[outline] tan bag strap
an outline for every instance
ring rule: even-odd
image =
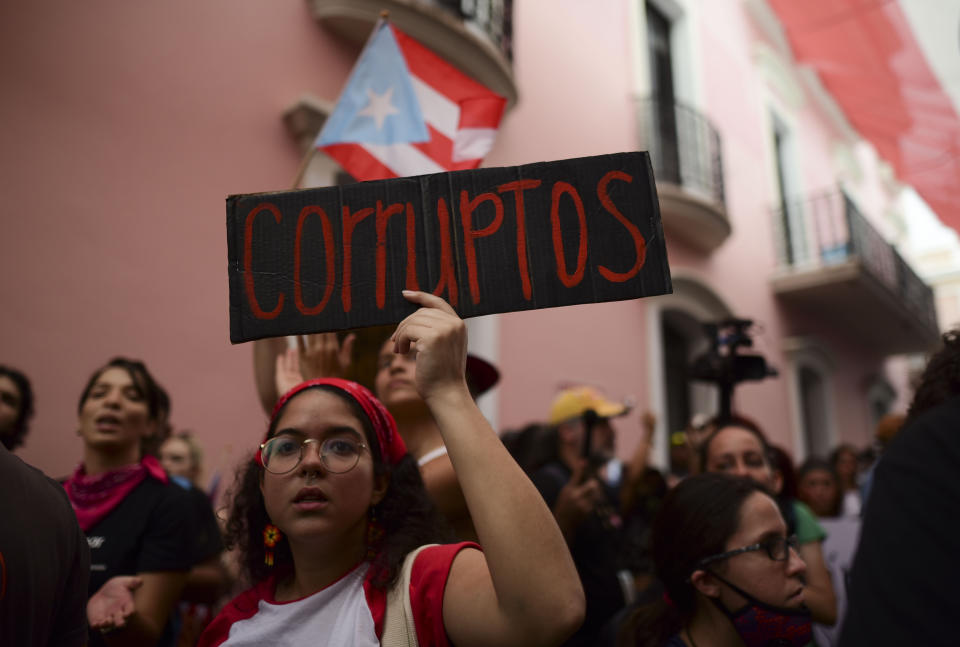
[[[384,630],[381,639],[381,646],[386,647],[419,647],[409,592],[412,568],[417,556],[423,549],[437,544],[431,544],[422,546],[408,553],[404,560],[400,575],[395,583],[387,593]]]

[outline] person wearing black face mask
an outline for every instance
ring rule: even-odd
[[[703,474],[686,479],[667,495],[653,528],[653,557],[657,576],[662,586],[662,595],[633,613],[621,629],[620,644],[647,647],[802,647],[812,640],[811,617],[804,604],[804,564],[796,550],[796,539],[786,536],[786,525],[776,503],[759,485],[745,478],[719,474]]]

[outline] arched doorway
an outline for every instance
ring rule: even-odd
[[[732,316],[730,309],[708,286],[694,278],[673,276],[673,294],[650,299],[648,307],[649,401],[657,417],[656,436],[651,460],[662,469],[670,469],[669,448],[670,435],[685,428],[695,414],[713,415],[717,412],[718,394],[716,386],[691,380],[688,369],[693,359],[708,349],[709,342],[703,331],[703,323],[720,321]]]
[[[663,415],[668,433],[684,429],[695,414],[711,415],[717,412],[718,402],[718,391],[714,386],[701,382],[692,381],[689,376],[689,368],[693,360],[708,349],[709,343],[703,332],[702,322],[684,310],[670,308],[663,311],[661,315],[665,393],[666,406]]]

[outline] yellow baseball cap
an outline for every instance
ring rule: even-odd
[[[627,405],[609,400],[596,389],[588,386],[576,386],[562,390],[554,399],[550,409],[549,424],[555,424],[579,417],[589,410],[593,410],[599,418],[611,418],[626,414],[630,410]]]

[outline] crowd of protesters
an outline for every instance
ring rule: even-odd
[[[670,434],[670,472],[649,465],[656,418],[644,412],[636,452],[625,462],[616,457],[618,426],[631,407],[588,385],[573,384],[558,393],[541,422],[497,435],[474,402],[499,379],[495,367],[467,352],[465,325],[441,298],[407,291],[417,310],[396,327],[302,337],[294,349],[282,338],[255,342],[253,378],[270,421],[259,447],[251,447],[216,515],[210,495],[198,483],[203,454],[193,433],[173,430],[169,395],[142,362],[117,356],[95,369],[79,393],[77,426],[84,446],[74,474],[55,482],[11,454],[26,441],[35,404],[26,373],[0,365],[0,511],[0,643],[14,645],[444,645],[687,646],[953,644],[953,576],[960,570],[953,546],[960,493],[955,476],[960,465],[960,336],[950,332],[927,366],[908,413],[884,417],[869,448],[840,445],[828,456],[810,456],[799,465],[744,413],[720,417],[694,416],[687,429]]]

